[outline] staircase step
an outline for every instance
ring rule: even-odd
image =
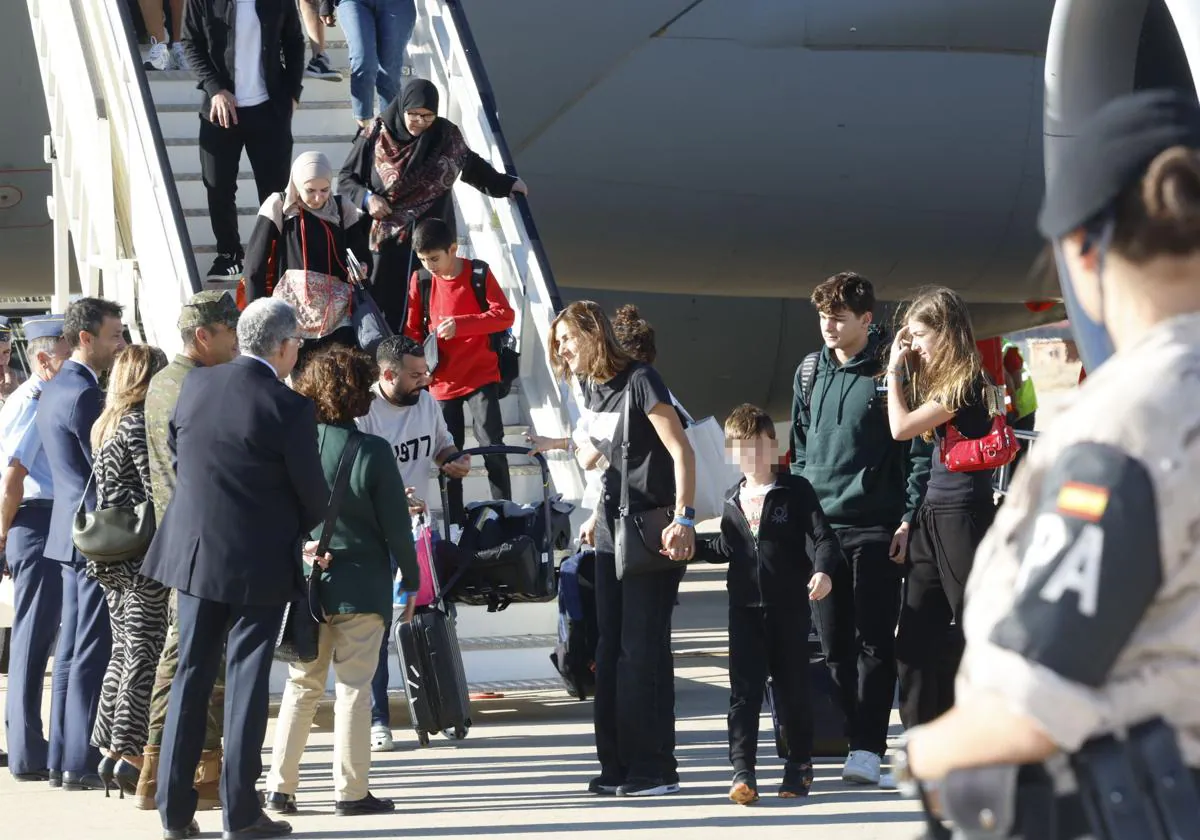
[[[302,100],[299,108],[293,117],[292,133],[303,136],[340,135],[344,132],[348,142],[356,129],[351,112],[351,104],[348,98],[324,99]],[[173,139],[194,138],[198,133],[199,118],[198,101],[184,103],[166,103],[155,106],[164,138]],[[335,165],[340,165],[340,161],[333,161]]]
[[[348,132],[342,135],[298,135],[293,138],[293,153],[297,154],[303,151],[322,151],[337,166],[344,160],[350,149],[352,134]],[[166,138],[165,142],[172,170],[176,177],[185,174],[199,174],[201,170],[197,135],[188,137]],[[239,166],[239,171],[249,173],[251,169],[247,156],[243,153]]]

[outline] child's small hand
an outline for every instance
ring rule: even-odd
[[[828,574],[817,572],[811,578],[808,585],[809,598],[812,602],[824,599],[832,591],[832,581]]]

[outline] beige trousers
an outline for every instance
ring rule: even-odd
[[[319,629],[318,658],[312,662],[289,664],[289,675],[278,716],[272,752],[271,769],[265,782],[268,792],[295,794],[299,784],[299,768],[319,701],[324,694],[330,664],[334,669],[335,685],[333,771],[337,802],[358,801],[367,795],[371,755],[370,748],[371,682],[377,666],[384,625],[381,617],[374,614],[333,615]]]

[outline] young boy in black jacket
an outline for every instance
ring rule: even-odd
[[[819,600],[831,593],[831,571],[842,558],[841,547],[808,480],[780,469],[774,423],[766,412],[749,404],[736,407],[725,423],[726,444],[745,476],[728,494],[719,536],[698,540],[698,557],[709,562],[728,562],[730,710],[728,716],[730,759],[735,771],[729,798],[745,806],[759,799],[755,770],[760,713],[767,676],[773,677],[776,712],[788,735],[788,754],[779,795],[785,798],[807,796],[813,780],[812,760],[813,725],[808,673],[809,600]],[[809,557],[808,540],[812,541],[814,558]]]

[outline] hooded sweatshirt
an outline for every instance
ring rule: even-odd
[[[804,411],[799,368],[796,373],[792,414],[792,472],[807,479],[811,483],[832,526],[836,528],[896,528],[901,521],[909,521],[920,503],[929,472],[931,448],[919,439],[910,442],[896,442],[890,433],[885,394],[877,392],[878,376],[883,372],[887,347],[883,331],[877,326],[871,326],[867,347],[842,366],[829,347],[822,348],[810,397],[808,411]]]

